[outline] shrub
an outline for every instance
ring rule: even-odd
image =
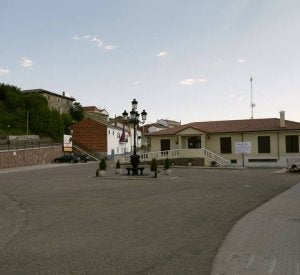
[[[103,157],[103,160],[102,158],[99,164],[99,170],[101,170],[106,171],[107,167],[106,161]]]
[[[211,160],[211,166],[216,166],[217,164],[217,162],[213,160],[212,162]]]
[[[121,167],[119,159],[116,163],[116,169],[120,169]]]
[[[155,172],[156,170],[157,172],[157,162],[156,158],[154,158],[151,160],[150,169],[150,170]]]
[[[170,159],[168,158],[166,158],[164,162],[164,169],[166,170],[170,169],[171,163]]]

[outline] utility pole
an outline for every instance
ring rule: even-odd
[[[253,79],[251,75],[250,79],[251,91],[251,105],[250,103],[251,109],[251,119],[253,119],[253,110],[255,106],[255,103],[253,101],[253,83],[252,85]]]

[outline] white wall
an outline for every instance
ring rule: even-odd
[[[134,131],[132,127],[130,130],[130,137],[127,130],[126,132],[126,136],[129,142],[125,143],[120,143],[119,141],[122,134],[122,128],[119,127],[109,126],[107,128],[107,155],[112,155],[112,150],[114,150],[114,155],[118,155],[126,153],[124,152],[130,153],[133,147],[134,143]],[[137,143],[136,144],[137,148],[141,148],[141,139],[137,139]],[[137,130],[137,137],[141,136],[141,132]]]

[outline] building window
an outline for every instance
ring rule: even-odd
[[[258,136],[258,153],[270,153],[270,136]]]
[[[298,153],[299,151],[299,140],[297,135],[289,135],[291,136],[286,136],[286,153]]]
[[[161,151],[166,151],[170,150],[170,139],[162,139],[161,141],[160,139],[161,147]]]
[[[224,137],[220,138],[220,144],[221,154],[230,154],[232,153],[231,138],[232,137]]]
[[[60,103],[60,99],[58,98],[57,97],[57,102]]]
[[[110,130],[108,130],[108,134],[110,135]]]

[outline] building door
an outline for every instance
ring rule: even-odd
[[[196,149],[201,148],[201,138],[197,137],[190,137],[188,140],[188,149]]]
[[[161,151],[165,151],[170,150],[170,140],[168,139],[163,139],[159,142],[161,142]]]

